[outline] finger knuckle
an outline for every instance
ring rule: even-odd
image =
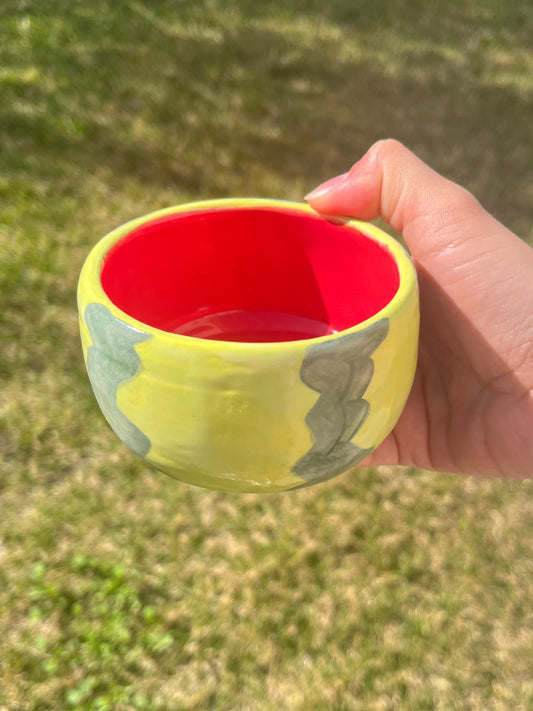
[[[405,147],[401,142],[396,139],[390,138],[379,139],[371,148],[370,151],[376,153],[383,158],[389,158],[397,156],[397,155],[406,151]]]

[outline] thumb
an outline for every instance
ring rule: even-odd
[[[458,235],[458,227],[466,240],[470,237],[468,226],[476,222],[475,237],[479,240],[480,235],[493,233],[496,226],[501,227],[480,205],[468,191],[438,174],[399,142],[389,139],[374,144],[360,161],[353,166],[349,172],[328,181],[311,192],[306,199],[316,211],[328,215],[347,216],[369,221],[381,217],[396,231],[402,233],[407,244],[415,257],[448,248]]]
[[[502,318],[513,324],[516,332],[533,333],[532,307],[524,301],[525,286],[530,284],[533,271],[533,249],[490,215],[468,191],[438,174],[396,140],[387,140],[376,143],[348,172],[323,184],[307,196],[308,203],[319,213],[370,220],[381,217],[397,232],[402,233],[419,273],[421,290],[428,310],[446,296],[447,302],[455,304],[462,317],[461,324],[472,323],[496,352],[501,345],[503,334],[514,332],[512,327],[502,328]]]

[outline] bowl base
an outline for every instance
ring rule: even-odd
[[[208,313],[196,312],[185,321],[181,318],[179,324],[174,324],[166,329],[178,334],[211,340],[258,343],[295,341],[314,338],[337,333],[329,324],[313,319],[289,313],[266,311],[234,310],[212,313]]]

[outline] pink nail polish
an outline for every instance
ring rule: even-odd
[[[328,193],[333,192],[341,186],[345,181],[347,177],[348,173],[344,173],[329,180],[320,185],[309,193],[303,198],[306,200],[313,200],[321,197]]]

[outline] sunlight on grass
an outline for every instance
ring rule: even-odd
[[[533,92],[533,12],[527,3],[335,1],[325,6],[315,0],[176,3],[166,0],[97,0],[91,4],[7,0],[0,9],[0,163],[0,376],[3,382],[0,403],[0,708],[16,711],[55,709],[206,709],[382,711],[397,709],[527,709],[533,706],[533,483],[473,480],[412,470],[358,470],[320,486],[290,494],[232,496],[185,486],[147,469],[117,441],[98,411],[83,367],[75,308],[76,281],[87,251],[103,234],[132,217],[182,201],[224,195],[261,195],[299,200],[313,185],[348,168],[376,138],[398,136],[444,174],[467,185],[500,219],[532,242],[533,137],[531,131]]]

